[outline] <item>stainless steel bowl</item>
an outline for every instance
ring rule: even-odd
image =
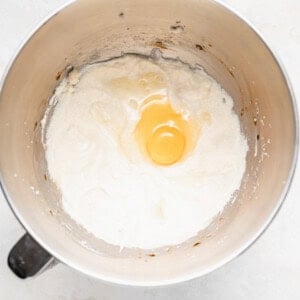
[[[130,0],[126,1],[110,0],[79,0],[61,9],[39,27],[22,47],[12,63],[4,79],[0,97],[0,165],[2,186],[13,211],[30,235],[52,255],[62,262],[88,275],[108,281],[130,285],[162,285],[187,280],[210,272],[242,253],[265,229],[279,209],[290,185],[296,162],[298,132],[296,110],[291,88],[283,71],[273,53],[256,31],[235,13],[217,2],[210,0]],[[57,192],[48,178],[41,139],[40,121],[55,87],[67,71],[68,66],[79,66],[86,63],[106,59],[126,53],[140,53],[148,55],[155,49],[160,49],[165,57],[178,57],[191,65],[200,64],[231,94],[235,102],[234,108],[240,119],[244,133],[247,137],[250,149],[247,158],[247,170],[235,203],[227,208],[205,232],[200,232],[198,236],[177,247],[147,251],[126,249],[120,253],[116,248],[93,238],[66,216],[61,208]]]

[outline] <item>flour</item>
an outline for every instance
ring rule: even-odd
[[[204,229],[232,198],[233,193],[239,188],[246,166],[247,141],[241,132],[238,116],[233,112],[233,100],[216,81],[200,69],[192,69],[178,61],[145,59],[132,54],[106,62],[87,66],[77,73],[63,80],[50,101],[57,104],[49,121],[44,123],[45,139],[46,158],[50,176],[61,191],[63,208],[78,223],[95,236],[109,243],[123,247],[136,247],[148,249],[169,245],[179,244],[196,235],[199,230]],[[196,141],[192,150],[179,162],[170,166],[158,166],[150,162],[140,150],[133,134],[136,125],[141,115],[141,105],[146,98],[157,94],[167,96],[172,107],[194,126],[198,128],[195,132]],[[155,74],[153,82],[140,83],[139,76],[146,74]],[[205,121],[206,115],[210,116],[209,121]]]

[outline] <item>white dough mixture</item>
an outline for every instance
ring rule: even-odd
[[[246,165],[246,156],[248,148],[246,138],[242,135],[238,117],[233,110],[233,100],[214,79],[199,68],[193,69],[179,61],[160,59],[145,58],[134,55],[126,55],[108,61],[86,66],[79,71],[74,70],[61,83],[50,101],[50,105],[55,105],[51,117],[46,113],[45,143],[46,157],[49,175],[61,192],[63,208],[75,221],[95,236],[111,244],[123,247],[150,249],[170,245],[179,244],[192,237],[207,226],[232,198],[235,191],[239,189]],[[161,130],[154,136],[154,130]],[[156,124],[164,122],[163,127]]]

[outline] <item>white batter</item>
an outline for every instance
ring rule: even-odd
[[[49,174],[61,191],[63,208],[73,219],[97,237],[109,243],[123,247],[138,247],[146,249],[181,243],[197,234],[199,230],[204,229],[232,198],[233,193],[239,188],[246,165],[247,142],[241,131],[238,118],[232,110],[233,101],[217,82],[200,69],[192,69],[178,61],[145,59],[131,54],[106,62],[87,66],[78,73],[74,72],[67,78],[63,80],[50,102],[57,102],[46,132],[46,140],[45,145]],[[177,163],[166,166],[154,164],[140,148],[134,133],[136,126],[140,119],[144,101],[153,95],[158,95],[166,97],[175,111],[191,126],[190,140],[194,144]]]

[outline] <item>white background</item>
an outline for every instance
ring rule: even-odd
[[[300,201],[299,168],[294,179],[294,183],[285,203],[278,216],[268,230],[253,247],[240,257],[218,270],[204,277],[180,285],[162,288],[133,288],[114,286],[93,280],[61,264],[33,279],[23,281],[15,277],[9,270],[6,262],[8,253],[10,249],[24,231],[15,219],[1,193],[0,195],[0,299],[44,299],[70,299],[74,300],[115,299],[170,299],[174,300],[195,299],[240,299],[276,299],[300,299]],[[300,0],[223,0],[234,8],[254,24],[277,53],[285,65],[299,100],[300,89]],[[0,0],[0,76],[16,48],[29,32],[46,16],[67,0]]]

